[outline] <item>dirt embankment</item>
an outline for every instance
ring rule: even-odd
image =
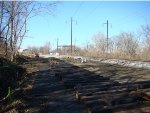
[[[6,96],[8,92],[9,87],[11,91],[12,90],[16,88],[19,84],[20,81],[22,80],[26,73],[26,69],[19,65],[17,65],[21,63],[17,61],[16,63],[8,61],[7,59],[1,58],[0,59],[0,99],[4,98],[4,96]],[[17,60],[19,60],[18,58]]]
[[[29,63],[30,59],[30,58],[22,56],[18,56],[15,60],[14,62],[10,62],[10,61],[6,59],[1,57],[0,60],[0,111],[5,108],[5,106],[9,105],[10,103],[14,101],[15,97],[16,94],[19,93],[19,90],[21,86],[25,80],[26,79],[28,78],[27,73],[27,71],[25,65]]]

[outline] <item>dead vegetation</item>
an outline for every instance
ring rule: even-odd
[[[37,63],[37,59],[35,59],[23,56],[17,56],[17,57],[13,63],[6,59],[2,58],[0,60],[1,61],[0,66],[0,90],[1,88],[0,95],[0,111],[4,112],[10,109],[12,110],[13,108],[19,106],[17,105],[21,105],[22,101],[17,99],[19,97],[24,93],[24,87],[26,90],[30,90],[32,88],[31,85],[33,77],[35,72],[38,71],[38,67],[39,67]],[[31,78],[31,82],[30,80]],[[11,90],[8,90],[9,89]]]
[[[1,93],[0,95],[1,99],[7,94],[8,88],[9,87],[12,89],[16,88],[18,86],[18,82],[23,79],[26,73],[26,70],[20,66],[19,66],[14,63],[12,63],[6,59],[2,58],[0,58],[0,63],[1,61],[0,66],[0,85]]]

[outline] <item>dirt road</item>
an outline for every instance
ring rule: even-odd
[[[26,65],[31,76],[24,87],[22,92],[18,98],[12,105],[12,107],[4,111],[9,112],[18,113],[16,112],[25,113],[110,113],[117,112],[124,113],[129,112],[140,113],[144,112],[146,113],[150,112],[150,103],[147,98],[143,99],[143,93],[150,93],[150,87],[149,76],[150,70],[145,70],[123,67],[115,65],[105,64],[101,64],[94,62],[85,63],[85,64],[78,63],[69,59],[63,60],[56,59],[50,58],[52,59],[38,59],[27,65]],[[31,67],[28,65],[32,65]]]
[[[85,113],[86,110],[81,107],[77,100],[76,100],[72,89],[66,89],[62,82],[58,80],[55,76],[55,72],[52,70],[52,66],[57,68],[57,66],[53,66],[56,64],[51,64],[47,61],[45,61],[42,63],[39,59],[39,63],[37,60],[38,65],[39,65],[37,70],[39,71],[34,72],[34,76],[31,81],[32,81],[30,85],[29,84],[27,90],[24,91],[27,92],[23,94],[22,98],[22,102],[23,102],[22,106],[19,106],[17,110],[18,111],[22,113],[31,113],[35,112],[44,113]],[[62,65],[59,61],[59,64],[57,65]],[[52,61],[51,59],[50,62]]]

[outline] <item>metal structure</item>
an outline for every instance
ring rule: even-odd
[[[108,23],[109,25],[108,21],[108,19],[106,23],[103,24],[107,24],[107,53],[108,51],[108,45],[109,47],[108,40]]]

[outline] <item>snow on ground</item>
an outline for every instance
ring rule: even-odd
[[[97,58],[93,58],[87,57],[87,60],[94,61],[102,62],[105,63],[116,64],[125,66],[137,68],[141,68],[150,69],[150,62],[146,62],[136,61],[122,60],[116,59],[107,59]]]
[[[44,55],[40,54],[39,56],[43,58],[48,58],[52,57],[59,58],[59,55],[58,54],[54,54],[50,55],[51,54],[46,54]]]
[[[72,57],[72,58],[81,60],[82,64],[83,63],[89,60],[90,61],[94,61],[98,62],[107,63],[121,65],[129,67],[139,68],[150,69],[150,62],[146,62],[136,61],[123,60],[115,59],[111,59],[97,58],[88,57],[76,56],[70,56],[68,57]],[[47,54],[49,55],[40,55],[40,57],[46,58],[53,57],[60,58],[67,57],[69,56],[64,56],[58,55],[54,54],[56,55],[51,55]]]
[[[150,62],[146,62],[136,61],[123,60],[115,59],[109,59],[99,58],[85,57],[78,56],[77,58],[75,55],[74,59],[79,58],[86,59],[87,61],[90,60],[88,61],[93,61],[105,63],[115,64],[129,67],[139,68],[150,69]]]

